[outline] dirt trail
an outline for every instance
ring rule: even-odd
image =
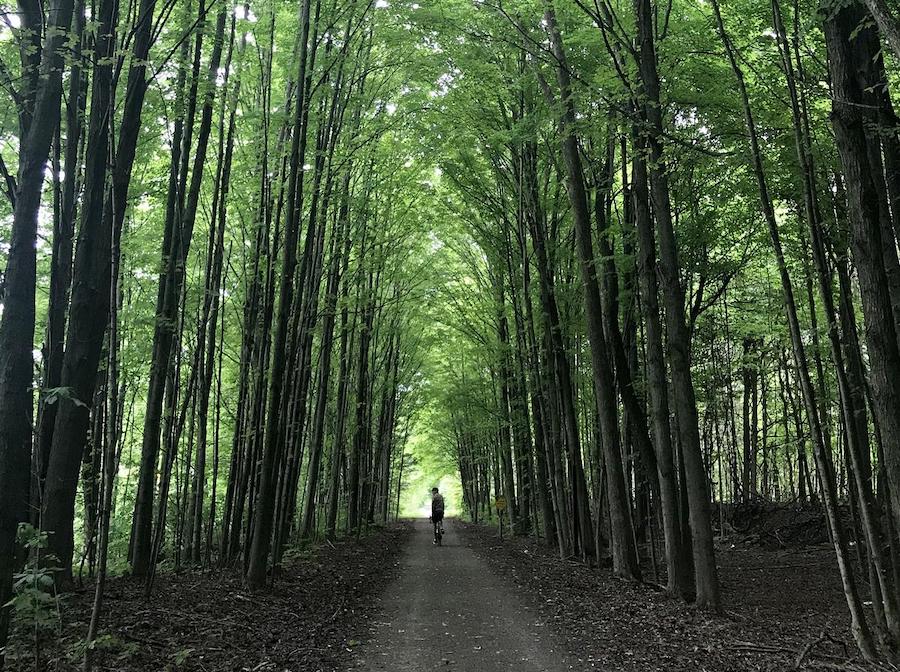
[[[377,617],[372,639],[357,650],[358,668],[370,672],[448,669],[463,672],[561,672],[574,669],[547,626],[533,609],[522,603],[513,590],[462,542],[453,521],[447,521],[443,547],[432,545],[430,523],[419,521],[401,559],[399,578],[387,588],[383,602],[383,613]]]

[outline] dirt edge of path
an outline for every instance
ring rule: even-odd
[[[94,670],[198,672],[251,671],[256,672],[331,672],[345,668],[352,657],[351,648],[366,635],[380,595],[398,572],[398,560],[413,528],[407,521],[375,529],[362,536],[324,543],[285,563],[271,590],[252,594],[245,591],[238,571],[164,573],[157,577],[151,601],[143,600],[143,582],[124,577],[109,581]],[[39,670],[66,672],[80,669],[80,644],[85,634],[93,590],[87,589],[64,597],[60,630],[63,636],[58,642],[46,642]],[[15,648],[25,654],[17,661],[8,661],[6,671],[35,670],[35,662],[21,633]]]
[[[609,570],[589,568],[578,562],[561,559],[555,551],[534,538],[499,538],[495,528],[458,521],[461,537],[493,570],[518,587],[523,599],[529,600],[566,643],[585,670],[597,669],[612,672],[780,672],[785,670],[840,669],[850,671],[888,669],[862,664],[850,639],[837,585],[837,603],[828,602],[827,607],[789,604],[790,596],[780,595],[784,608],[780,616],[770,607],[761,609],[729,603],[724,617],[706,615],[648,585],[638,585],[616,579]],[[747,589],[731,558],[720,560],[723,584],[730,593]],[[797,583],[798,590],[811,590],[809,580]],[[831,573],[826,565],[821,569],[826,579]],[[829,584],[822,589],[832,592]]]

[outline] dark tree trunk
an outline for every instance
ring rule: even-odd
[[[176,341],[175,326],[178,322],[178,307],[183,291],[186,264],[196,219],[211,127],[217,77],[223,49],[224,33],[227,16],[224,10],[217,15],[214,43],[207,72],[197,144],[194,150],[194,159],[185,206],[171,221],[173,228],[166,237],[171,245],[163,250],[163,271],[161,275],[148,389],[137,498],[135,504],[132,543],[132,573],[136,576],[144,576],[151,572],[153,531],[152,527],[156,466],[160,445],[163,404],[172,360],[173,345]]]
[[[743,383],[743,411],[742,415],[743,429],[743,465],[741,483],[742,501],[746,503],[755,498],[755,466],[756,457],[755,446],[756,424],[756,407],[755,403],[757,371],[753,360],[754,342],[753,338],[745,337],[743,343],[742,375]]]
[[[302,538],[310,538],[315,530],[315,506],[318,487],[321,459],[324,449],[325,421],[332,365],[331,361],[338,294],[343,259],[348,255],[350,239],[348,231],[350,175],[348,170],[343,182],[341,205],[336,224],[337,228],[333,235],[323,315],[323,325],[319,351],[319,364],[316,403],[310,441],[310,454],[309,479],[300,528]]]
[[[290,165],[284,247],[275,337],[272,352],[271,372],[267,402],[269,411],[267,420],[260,473],[258,497],[254,513],[252,541],[248,556],[245,580],[250,589],[260,589],[265,585],[268,559],[271,546],[276,501],[277,475],[276,468],[284,439],[279,431],[280,418],[286,416],[288,395],[283,391],[283,376],[287,358],[288,329],[294,294],[294,279],[302,202],[302,175],[300,169],[303,164],[307,138],[306,127],[308,106],[306,86],[307,76],[308,41],[310,30],[311,0],[303,0],[300,11],[300,33],[296,105],[294,113],[293,134],[289,158]]]
[[[725,31],[717,1],[713,3],[719,31],[738,85],[746,127],[749,137],[752,166],[758,184],[761,206],[776,257],[785,303],[795,362],[812,437],[814,453],[828,522],[846,597],[851,614],[853,633],[865,656],[873,655],[871,635],[862,611],[855,578],[848,562],[844,532],[839,516],[836,487],[831,459],[825,443],[816,393],[812,381],[802,336],[792,282],[787,269],[776,218],[765,175],[757,133],[742,72],[737,62],[732,45]]]
[[[59,399],[46,477],[43,519],[44,528],[53,533],[48,536],[49,550],[57,559],[64,579],[70,579],[72,570],[74,507],[80,465],[85,448],[96,382],[109,315],[110,301],[112,242],[117,236],[114,230],[115,223],[105,216],[104,199],[107,183],[107,171],[114,92],[112,55],[116,39],[117,5],[116,0],[104,0],[100,6],[98,33],[95,48],[90,118],[87,133],[82,219],[77,241],[66,349],[63,361],[61,384],[68,392]],[[98,452],[102,444],[94,437]]]
[[[646,142],[635,128],[632,184],[637,242],[637,264],[642,313],[645,327],[647,386],[659,478],[661,514],[666,550],[667,572],[667,589],[671,594],[686,596],[693,589],[691,558],[687,552],[690,543],[683,536],[689,532],[682,530],[679,518],[679,491],[675,468],[663,342],[663,334],[658,295],[658,282],[656,270],[656,243],[650,209],[650,198],[646,166]]]
[[[648,142],[650,158],[650,187],[658,235],[660,259],[659,271],[665,304],[667,346],[670,364],[681,453],[685,468],[685,488],[688,501],[695,575],[696,603],[700,608],[720,610],[720,595],[713,542],[707,477],[700,442],[696,400],[690,367],[691,357],[691,337],[685,319],[684,291],[679,274],[678,249],[672,220],[668,181],[662,142],[663,128],[660,95],[660,84],[656,61],[654,21],[650,0],[635,0],[635,5],[640,48],[639,55],[640,79],[644,96],[643,113],[647,123]]]
[[[357,354],[356,397],[354,401],[355,427],[349,462],[349,468],[347,488],[348,492],[348,529],[355,532],[360,526],[364,499],[362,491],[366,457],[370,446],[371,431],[370,418],[370,350],[375,307],[373,293],[374,278],[370,270],[368,275],[367,288],[362,299],[362,316],[359,332],[359,342]]]
[[[589,212],[584,183],[584,175],[576,137],[574,133],[575,113],[571,90],[570,76],[561,38],[552,7],[548,3],[545,16],[552,47],[558,64],[557,73],[564,110],[560,125],[562,151],[567,170],[569,198],[572,208],[585,301],[585,313],[591,350],[594,388],[599,416],[605,465],[607,497],[611,525],[613,562],[614,571],[619,575],[631,579],[640,580],[641,573],[636,551],[621,453],[614,376],[610,361],[610,354],[603,328],[603,311],[595,264]]]
[[[890,485],[895,520],[900,519],[900,351],[888,275],[884,260],[884,254],[897,254],[893,240],[885,240],[883,220],[889,220],[886,203],[870,164],[871,156],[880,152],[877,147],[870,147],[875,138],[867,137],[867,124],[871,122],[865,115],[872,97],[866,95],[866,87],[875,83],[868,80],[868,63],[878,52],[877,36],[871,27],[863,25],[865,14],[861,5],[853,3],[825,21],[830,71],[835,94],[831,117],[843,170],[850,217],[852,249],[859,282],[870,363],[869,380],[873,396],[875,416],[882,438],[886,471]]]
[[[40,49],[24,56],[23,69],[39,58],[40,77],[34,89],[33,102],[19,143],[19,167],[7,265],[5,273],[4,309],[0,322],[0,407],[0,649],[6,645],[11,607],[6,606],[12,595],[12,580],[16,559],[16,538],[18,523],[28,520],[29,491],[30,487],[33,404],[32,394],[33,372],[32,348],[35,325],[36,261],[37,222],[43,188],[43,172],[49,156],[51,142],[60,120],[60,102],[62,90],[63,50],[69,36],[74,0],[54,0],[48,7],[46,35]]]
[[[66,143],[63,169],[65,173],[58,211],[54,224],[51,277],[42,387],[44,391],[61,386],[66,322],[68,313],[72,271],[73,243],[81,169],[84,129],[83,119],[86,106],[87,77],[82,70],[83,33],[85,22],[83,1],[77,0],[73,16],[75,45],[70,75],[66,122]],[[59,404],[46,402],[45,398],[40,400],[36,451],[36,494],[41,498],[35,502],[43,503],[43,485],[47,470],[56,415]],[[35,505],[34,510],[40,514],[41,508]]]

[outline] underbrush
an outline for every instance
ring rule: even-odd
[[[534,538],[506,537],[500,541],[496,529],[460,522],[465,541],[496,571],[519,586],[522,594],[566,640],[571,651],[584,663],[584,668],[612,672],[751,672],[805,669],[878,670],[860,660],[849,632],[849,621],[832,550],[827,544],[813,544],[774,551],[754,543],[742,544],[738,535],[725,539],[717,552],[725,615],[710,615],[668,596],[657,587],[619,580],[607,569],[591,568],[572,559],[561,559],[555,549]]]
[[[342,668],[357,640],[362,639],[376,597],[396,573],[399,554],[411,529],[406,522],[354,536],[289,553],[269,590],[251,594],[244,589],[240,572],[232,569],[159,573],[150,600],[144,599],[144,581],[122,576],[108,582],[100,636],[95,642],[94,669],[111,671],[200,671],[253,670],[257,672],[305,671],[328,672]],[[6,671],[69,672],[80,668],[93,595],[92,585],[60,597],[58,610],[35,647],[34,631],[24,619],[18,619],[8,653]]]

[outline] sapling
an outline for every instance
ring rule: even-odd
[[[48,534],[28,523],[21,523],[18,528],[17,541],[27,552],[27,560],[23,569],[14,575],[13,598],[3,606],[12,607],[16,620],[25,625],[32,634],[32,642],[34,667],[36,671],[41,669],[41,646],[45,634],[54,629],[58,629],[61,622],[60,607],[60,599],[55,589],[54,573],[60,569],[55,566],[56,559],[51,555],[44,552],[48,546]]]

